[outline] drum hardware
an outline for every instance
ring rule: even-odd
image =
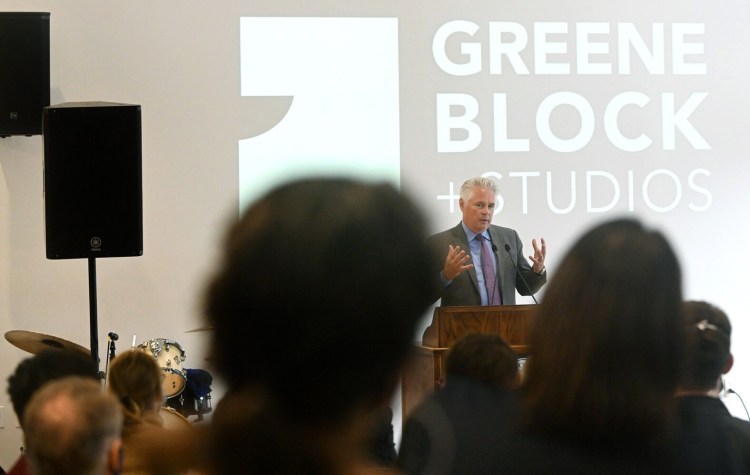
[[[167,400],[166,405],[186,417],[193,415],[198,415],[196,421],[203,421],[203,414],[209,414],[212,410],[212,404],[210,394],[206,396],[185,398],[186,390],[177,397]]]
[[[210,373],[202,369],[186,369],[187,381],[185,389],[178,397],[166,400],[166,405],[176,410],[181,414],[186,417],[194,415],[198,416],[197,421],[203,421],[203,415],[212,412],[211,391],[211,386],[213,379]]]

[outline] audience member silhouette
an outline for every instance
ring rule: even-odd
[[[392,467],[396,465],[397,457],[398,456],[395,444],[393,421],[393,411],[388,401],[374,410],[373,417],[374,424],[372,437],[369,446],[369,452],[371,460],[376,464],[385,467]]]
[[[510,433],[513,427],[516,408],[515,396],[511,391],[518,384],[518,367],[517,356],[507,343],[499,336],[479,333],[464,336],[455,343],[446,357],[446,377],[445,386],[422,402],[407,419],[402,436],[399,454],[399,466],[405,473],[413,475],[422,474],[429,475],[452,474],[480,475],[493,472],[493,462],[497,447]]]
[[[678,392],[679,437],[678,458],[682,473],[700,473],[745,474],[750,473],[750,423],[732,416],[719,398],[723,376],[731,369],[734,361],[731,351],[731,325],[728,317],[721,309],[709,303],[701,301],[688,301],[683,305],[686,328],[686,357]]]
[[[677,258],[668,241],[660,232],[647,229],[637,220],[621,219],[596,226],[577,240],[564,258],[547,288],[530,335],[531,352],[520,391],[519,433],[502,446],[499,473],[508,474],[663,474],[672,471],[671,442],[675,397],[684,348],[684,327],[681,309],[681,274]]]
[[[116,399],[104,392],[99,382],[79,377],[66,377],[46,384],[33,395],[24,413],[23,422],[26,452],[33,475],[117,475],[120,470],[122,417]]]
[[[25,409],[33,394],[43,385],[48,382],[68,376],[79,376],[98,381],[100,378],[97,366],[91,358],[73,351],[53,349],[45,350],[34,356],[24,359],[16,368],[14,372],[8,379],[8,391],[14,411],[22,428]],[[26,455],[21,455],[8,472],[8,475],[31,475]]]
[[[188,468],[192,459],[186,459],[170,451],[168,443],[170,439],[183,438],[188,445],[191,434],[175,434],[165,429],[160,413],[163,401],[162,386],[163,372],[151,354],[136,350],[120,353],[110,364],[108,375],[108,388],[119,400],[124,419],[122,436],[123,442],[123,474],[162,474],[177,473]],[[186,430],[190,427],[186,422]],[[164,411],[171,410],[164,407]]]
[[[365,461],[376,408],[389,401],[398,380],[400,368],[413,341],[416,323],[423,317],[435,288],[430,270],[431,254],[426,247],[421,214],[409,201],[388,184],[368,184],[347,179],[323,178],[298,181],[277,187],[251,206],[229,231],[219,269],[207,292],[206,311],[213,328],[212,357],[230,389],[214,412],[213,462],[217,473],[322,474],[366,473],[370,469]]]

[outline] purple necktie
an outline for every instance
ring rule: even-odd
[[[480,245],[480,262],[487,292],[488,305],[501,305],[502,301],[499,292],[497,276],[492,262],[493,256],[487,240],[479,233],[476,237]]]

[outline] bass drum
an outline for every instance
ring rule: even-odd
[[[211,386],[213,379],[210,373],[202,369],[192,369],[188,368],[186,370],[187,379],[186,386],[183,392],[176,397],[167,399],[164,405],[174,409],[182,415],[186,417],[194,415],[198,415],[198,421],[203,420],[203,415],[212,412],[211,391]]]
[[[144,342],[138,345],[137,349],[153,356],[164,373],[164,378],[162,384],[162,392],[165,397],[170,398],[177,396],[184,390],[186,384],[187,378],[186,372],[182,369],[182,362],[185,361],[185,352],[180,344],[172,340],[161,338],[156,338]]]

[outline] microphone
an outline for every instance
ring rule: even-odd
[[[530,295],[535,303],[535,304],[539,304],[535,297],[523,275],[519,270],[516,264],[512,258],[510,251],[510,246],[506,243],[504,247],[515,270],[517,275],[520,277]]]
[[[116,333],[112,332],[110,332],[109,331],[108,336],[111,340],[116,341],[120,338],[119,337]]]

